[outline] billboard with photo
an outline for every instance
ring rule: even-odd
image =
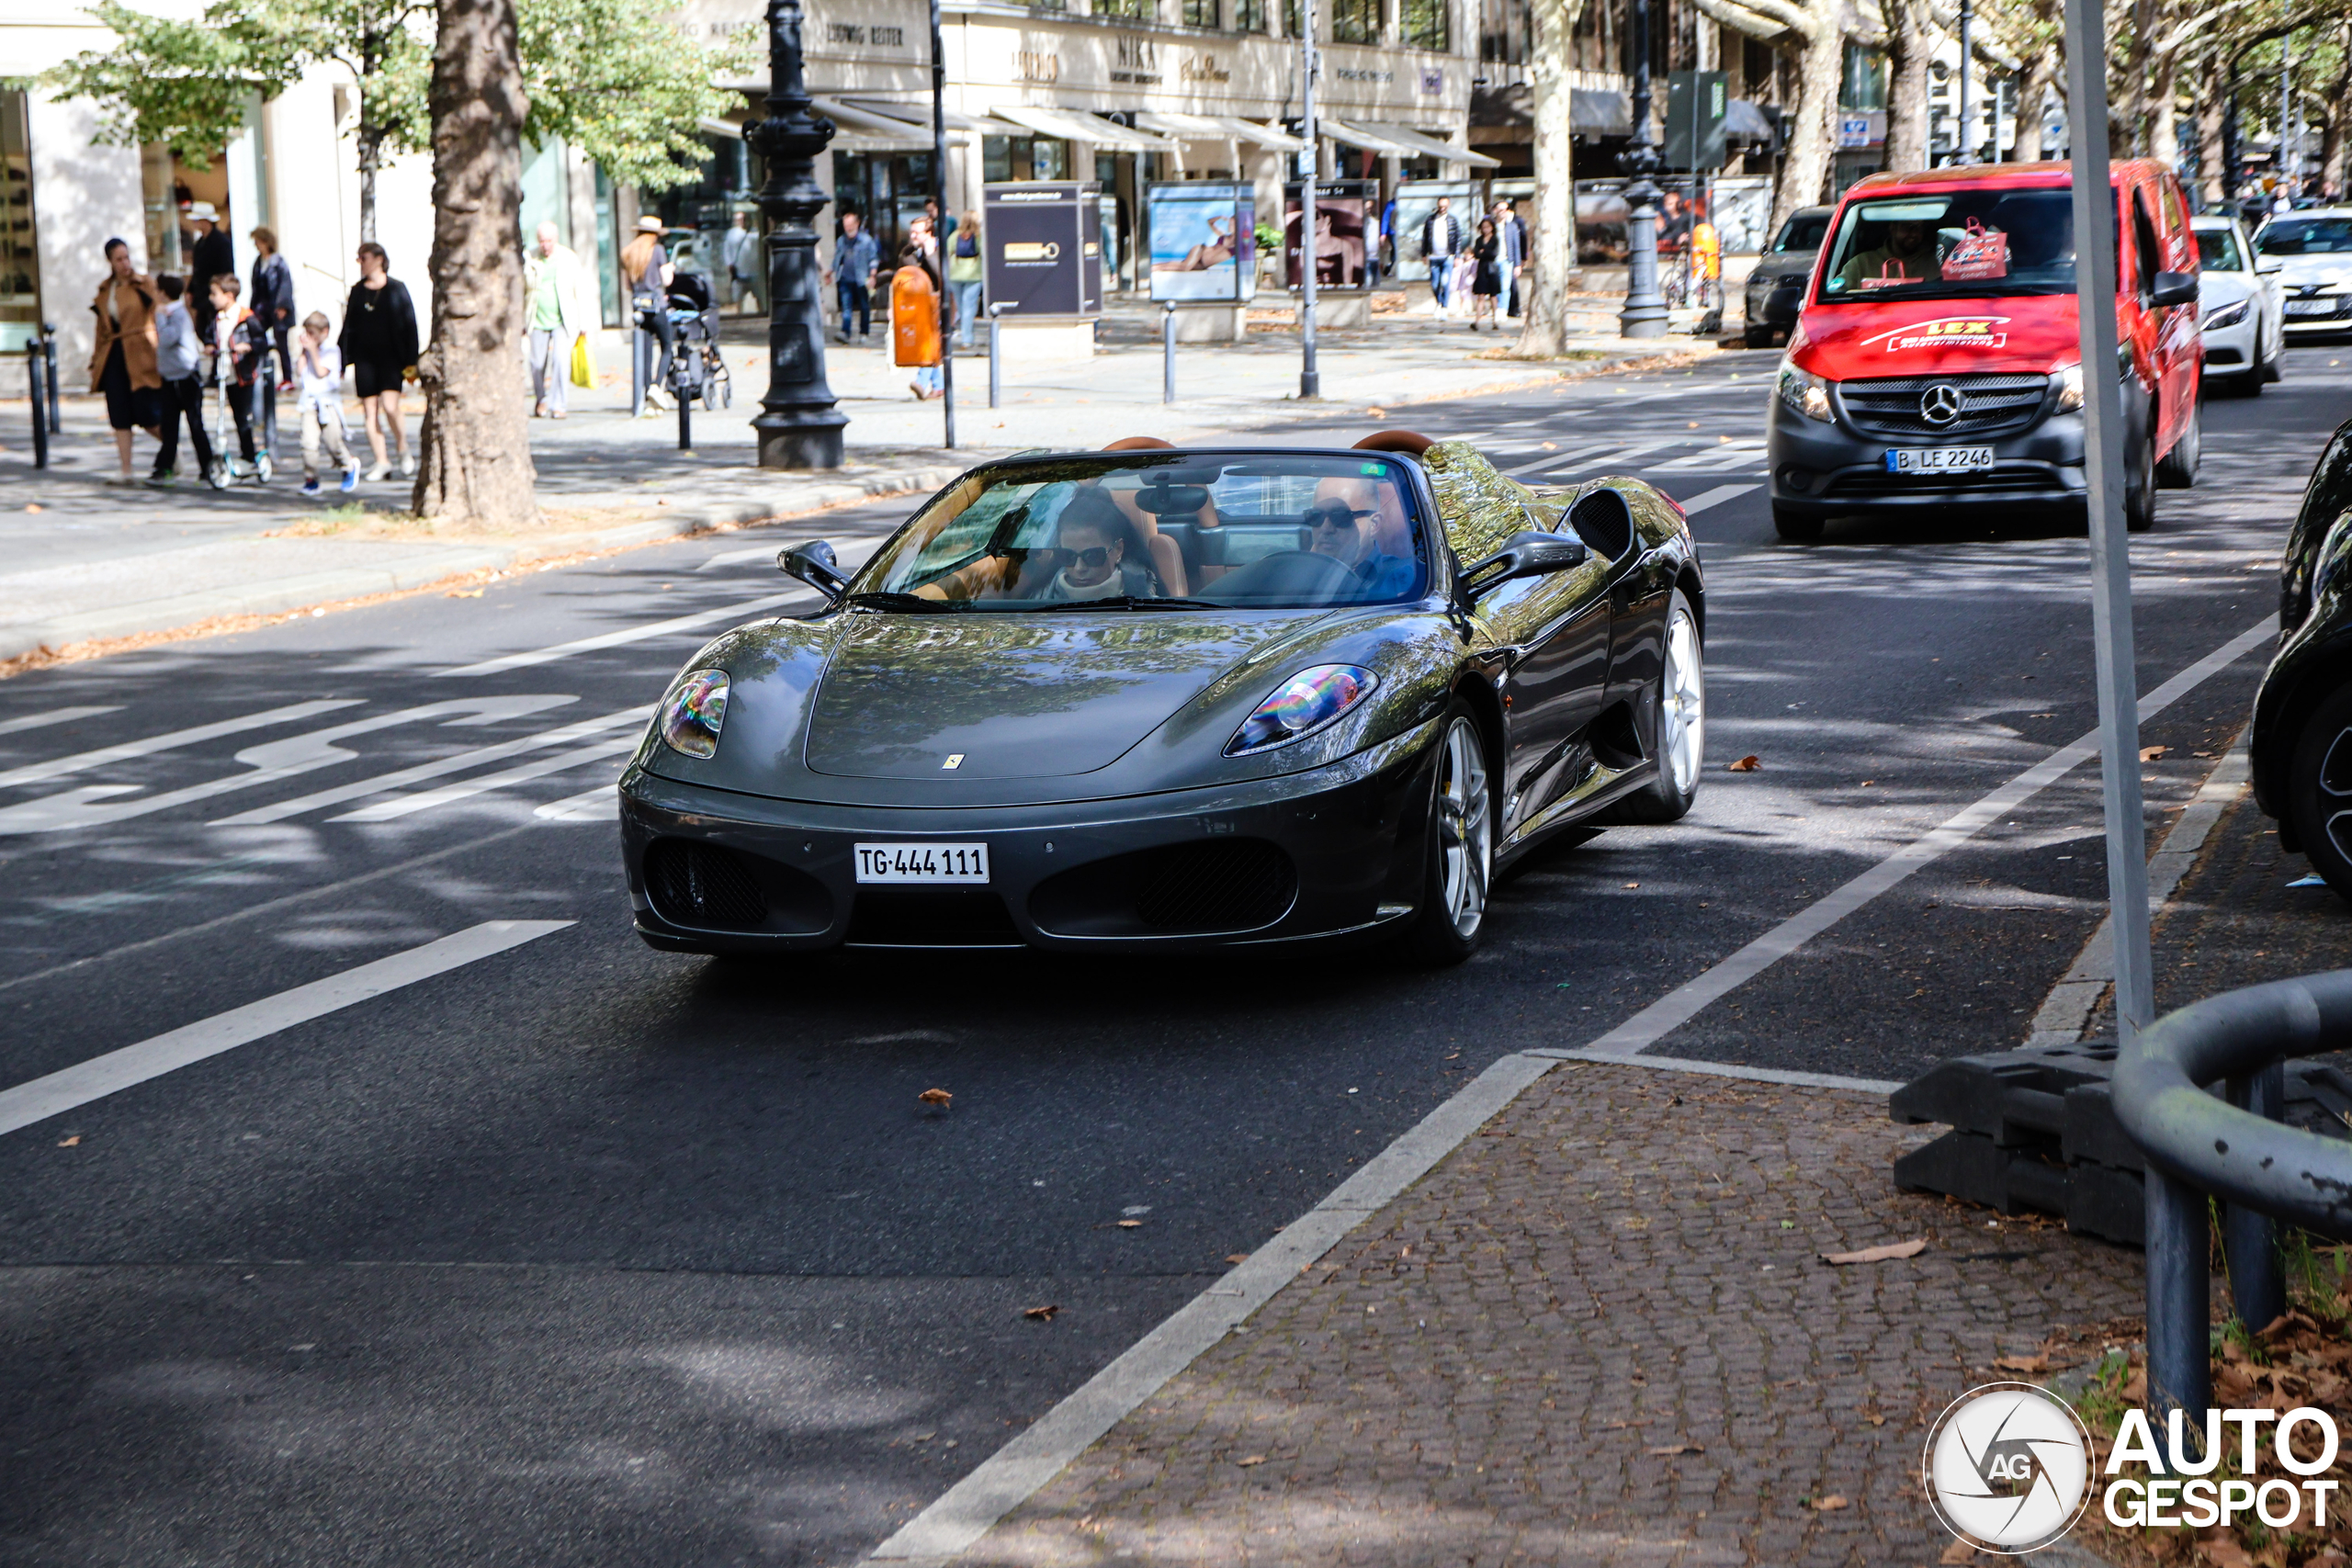
[[[1335,180],[1317,183],[1316,275],[1318,290],[1362,291],[1370,287],[1372,247],[1377,241],[1378,186],[1372,181]],[[1304,186],[1295,181],[1284,187],[1283,264],[1286,287],[1302,288]]]
[[[1093,182],[1018,182],[983,186],[987,299],[1009,318],[1092,316],[1100,312],[1101,298],[1100,189]]]
[[[1152,183],[1145,196],[1151,299],[1157,301],[1241,302],[1253,291],[1256,265],[1254,191],[1250,185],[1204,181]]]

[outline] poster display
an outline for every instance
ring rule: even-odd
[[[1378,186],[1374,181],[1331,180],[1316,185],[1317,225],[1315,246],[1317,290],[1363,291],[1370,287],[1371,270],[1367,264],[1377,238]],[[1283,260],[1285,285],[1294,289],[1302,288],[1303,223],[1303,185],[1294,182],[1285,186]]]
[[[987,299],[1008,319],[1091,317],[1100,314],[1102,262],[1100,187],[1095,182],[1015,182],[983,186],[983,224]]]
[[[1145,198],[1151,299],[1156,301],[1242,302],[1253,291],[1256,268],[1254,188],[1246,184],[1199,181],[1153,183],[1147,186]]]

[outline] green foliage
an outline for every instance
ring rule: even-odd
[[[198,21],[180,21],[148,16],[112,0],[101,0],[89,14],[121,39],[115,51],[85,52],[44,73],[38,81],[63,96],[90,97],[101,105],[99,140],[112,145],[160,143],[198,169],[209,168],[209,157],[243,126],[246,102],[255,94],[266,97],[281,92],[300,75],[300,65],[273,47],[270,28],[249,23],[224,5]]]
[[[657,0],[519,0],[519,43],[529,110],[525,128],[526,139],[540,144],[559,136],[598,164],[611,180],[654,191],[691,180],[709,153],[696,134],[700,119],[720,117],[740,99],[712,85],[715,74],[742,75],[752,66],[751,51],[765,36],[757,28],[743,29],[725,51],[708,51],[684,38]]]

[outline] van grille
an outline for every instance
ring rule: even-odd
[[[1839,384],[1839,397],[1848,419],[1862,434],[1889,439],[1980,440],[2015,434],[2030,426],[2041,411],[2051,378],[2044,375],[1984,373],[1847,381]],[[1961,393],[1961,412],[1950,423],[1937,424],[1928,420],[1920,408],[1923,396],[1931,389],[1948,384]]]

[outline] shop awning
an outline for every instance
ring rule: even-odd
[[[1153,111],[1135,114],[1137,127],[1174,139],[1188,141],[1238,141],[1284,152],[1305,152],[1307,143],[1275,128],[1258,124],[1237,117]]]
[[[1466,164],[1475,168],[1490,168],[1501,166],[1499,161],[1464,147],[1444,141],[1410,129],[1384,122],[1364,122],[1360,128],[1410,149],[1408,155],[1435,158]]]
[[[842,98],[843,106],[911,124],[927,132],[932,125],[932,108],[928,103],[888,101],[864,97]],[[1022,128],[985,116],[977,116],[952,108],[944,108],[942,116],[945,128],[951,131],[973,131],[992,135],[1019,133]]]
[[[866,152],[888,151],[929,151],[933,143],[927,130],[919,131],[910,124],[848,106],[835,99],[811,95],[812,108],[835,125],[837,133],[831,146],[836,150]]]
[[[1777,130],[1772,121],[1757,104],[1749,100],[1732,98],[1727,101],[1724,132],[1730,139],[1770,142],[1777,139]]]
[[[1134,130],[1086,112],[1023,106],[992,106],[991,115],[1038,134],[1057,139],[1080,141],[1119,152],[1148,152],[1172,153],[1178,152],[1177,143]]]
[[[1633,122],[1631,100],[1629,95],[1606,89],[1591,90],[1578,88],[1571,90],[1570,120],[1572,133],[1592,136],[1620,136],[1632,134]]]

